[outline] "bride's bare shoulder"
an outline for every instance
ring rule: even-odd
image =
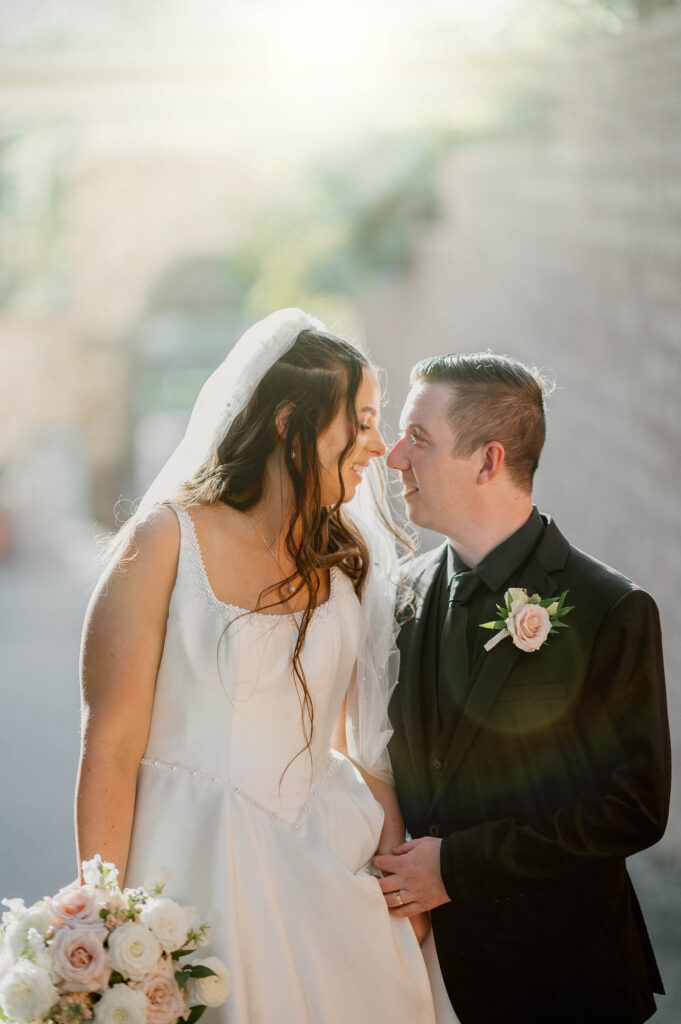
[[[159,506],[139,521],[128,527],[118,552],[112,557],[98,580],[91,598],[86,619],[86,633],[101,630],[118,632],[137,619],[147,627],[161,629],[167,616],[170,598],[176,580],[180,545],[180,529],[177,517],[171,508]]]
[[[176,576],[180,545],[180,526],[176,513],[169,506],[157,506],[132,526],[121,528],[127,533],[114,557],[107,566],[103,578],[108,580],[123,579],[133,583],[144,578],[154,579],[159,583],[172,580]]]
[[[180,527],[177,515],[171,507],[160,505],[151,510],[148,514],[137,523],[131,532],[129,542],[124,557],[134,555],[137,551],[146,557],[151,558],[166,555],[177,555],[180,543]]]

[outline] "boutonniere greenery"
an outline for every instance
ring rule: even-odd
[[[504,595],[504,605],[496,605],[500,616],[493,621],[481,624],[481,628],[499,630],[484,646],[485,651],[489,651],[509,635],[515,646],[526,652],[538,651],[550,634],[569,626],[562,620],[575,606],[566,606],[565,601],[568,591],[564,591],[560,597],[543,599],[537,594],[529,596],[524,588],[509,588]]]

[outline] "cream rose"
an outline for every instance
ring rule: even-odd
[[[46,970],[28,960],[20,960],[4,974],[0,982],[0,1005],[6,1017],[23,1024],[43,1018],[57,1001],[59,994]]]
[[[186,941],[190,923],[186,912],[174,901],[165,897],[150,898],[141,910],[139,918],[141,924],[145,925],[153,933],[160,943],[164,951],[168,953],[182,948]]]
[[[80,886],[76,883],[63,888],[49,902],[50,909],[55,917],[56,926],[67,924],[76,927],[102,927],[102,919],[99,914],[103,906],[101,895],[93,888],[87,885]]]
[[[143,992],[136,991],[124,984],[119,983],[107,990],[94,1009],[95,1021],[99,1024],[146,1024],[147,1006],[147,998]]]
[[[187,994],[189,1005],[205,1005],[209,1007],[216,1007],[221,1005],[227,998],[231,990],[231,977],[229,971],[219,958],[212,956],[193,960],[193,965],[205,966],[215,972],[214,974],[203,978],[191,978],[187,984]]]
[[[112,967],[125,978],[140,981],[154,968],[162,952],[160,944],[154,935],[142,924],[130,921],[110,933],[108,943]]]
[[[515,645],[525,652],[532,652],[538,650],[546,640],[551,628],[550,616],[546,608],[536,604],[525,604],[514,614],[509,615],[506,623],[508,631]]]
[[[131,987],[144,993],[147,998],[147,1024],[174,1024],[178,1017],[186,1018],[190,1012],[174,977],[175,969],[180,967],[170,959],[163,957],[155,968],[140,982],[132,983]]]
[[[52,958],[52,980],[64,982],[70,991],[79,992],[98,992],[104,990],[108,985],[111,969],[108,955],[103,944],[108,934],[106,928],[73,928],[64,925],[57,932],[49,947]]]

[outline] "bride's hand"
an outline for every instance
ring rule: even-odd
[[[428,912],[423,912],[409,918],[413,928],[419,944],[422,945],[428,934],[431,927],[430,916]]]

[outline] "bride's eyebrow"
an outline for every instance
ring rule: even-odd
[[[361,413],[368,413],[376,417],[377,413],[375,408],[371,406],[365,406],[358,411]]]

